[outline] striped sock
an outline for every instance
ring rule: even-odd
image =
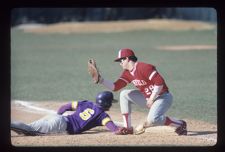
[[[131,114],[129,113],[124,113],[126,114],[122,114],[124,122],[124,127],[129,128],[131,128]]]
[[[166,117],[165,124],[167,126],[178,127],[183,124],[182,123],[181,121],[170,117]]]

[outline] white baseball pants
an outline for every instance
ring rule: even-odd
[[[172,94],[170,93],[164,93],[156,99],[152,106],[149,110],[148,116],[147,117],[147,121],[151,126],[155,126],[164,125],[165,123],[166,118],[165,113],[167,112],[171,105],[173,100]],[[133,90],[125,90],[121,91],[120,96],[120,103],[121,113],[124,114],[128,113],[130,115],[132,110],[131,109],[131,104],[135,104],[141,107],[142,108],[148,108],[146,105],[147,101],[145,97],[143,95],[139,90],[131,89]],[[131,122],[127,122],[130,124],[131,124]],[[128,120],[131,121],[131,119]],[[123,125],[126,126],[126,124]]]
[[[31,127],[36,131],[43,133],[59,133],[66,132],[66,131],[67,126],[66,117],[61,115],[55,114],[54,115],[50,115],[46,116],[39,120],[33,122],[27,125]]]

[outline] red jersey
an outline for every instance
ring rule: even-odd
[[[152,93],[154,85],[162,85],[163,87],[159,95],[163,94],[163,93],[168,91],[168,88],[164,80],[153,65],[141,62],[136,62],[132,71],[124,70],[122,74],[119,79],[115,82],[114,81],[115,87],[114,91],[115,90],[116,91],[124,87],[128,84],[131,83],[141,91],[139,92],[142,92],[145,97],[145,98],[149,98]]]

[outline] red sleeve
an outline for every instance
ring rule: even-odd
[[[142,73],[142,74],[148,78],[149,78],[152,73],[152,72],[156,71],[156,69],[153,65],[149,64],[145,64],[145,65],[140,66]]]
[[[143,65],[145,66],[141,66],[142,70],[141,70],[144,76],[146,76],[149,80],[153,82],[153,84],[158,85],[163,85],[164,81],[164,80],[160,74],[159,74],[154,65],[148,64]]]
[[[129,79],[128,73],[126,70],[124,71],[123,72],[118,80],[114,82],[115,87],[113,91],[117,91],[121,89],[122,88],[124,88],[127,84],[131,82]]]
[[[164,80],[161,75],[157,72],[152,79],[153,83],[156,85],[163,85],[164,84]]]
[[[119,79],[115,82],[114,83],[115,87],[113,91],[117,91],[121,89],[122,88],[124,88],[127,84],[124,80],[120,79]]]

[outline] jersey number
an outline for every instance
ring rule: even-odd
[[[152,91],[153,91],[154,87],[155,86],[151,85],[150,86],[145,88],[145,92],[147,95],[151,95]]]
[[[87,120],[94,114],[94,110],[89,108],[86,109],[78,115],[81,117],[81,119],[86,120]]]

